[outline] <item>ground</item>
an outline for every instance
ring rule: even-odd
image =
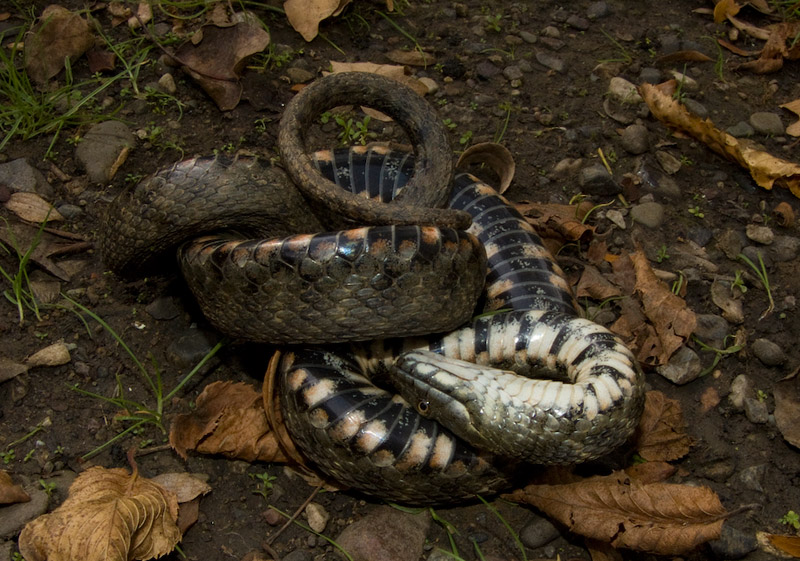
[[[613,254],[641,247],[656,268],[686,278],[685,301],[696,314],[723,315],[710,296],[712,280],[745,271],[744,321],[739,325],[723,322],[722,336],[742,329],[747,341],[742,351],[723,356],[711,373],[679,386],[647,368],[648,385],[680,403],[693,445],[671,481],[712,487],[730,512],[754,504],[725,523],[746,543],[758,532],[793,533],[781,520],[790,511],[800,512],[798,453],[780,434],[773,417],[775,384],[798,366],[796,298],[797,273],[796,228],[780,226],[771,213],[782,201],[796,208],[796,200],[787,189],[762,190],[742,168],[686,136],[674,136],[639,104],[617,107],[606,96],[612,76],[640,84],[645,76],[666,80],[676,71],[687,74],[685,95],[724,130],[760,111],[777,113],[786,125],[794,119],[778,106],[800,97],[797,63],[787,62],[777,74],[757,75],[735,67],[746,59],[719,48],[714,39],[728,37],[732,26],[696,9],[713,7],[710,2],[504,2],[401,2],[402,13],[382,16],[383,4],[357,0],[338,17],[322,23],[323,35],[307,44],[279,12],[252,7],[270,30],[273,56],[244,71],[257,86],[237,107],[223,113],[186,75],[159,62],[140,67],[139,85],[154,84],[167,71],[176,77],[175,95],[134,100],[124,79],[102,94],[139,139],[109,185],[91,183],[75,158],[75,143],[90,127],[65,128],[45,158],[52,135],[14,139],[3,148],[0,162],[26,158],[55,188],[50,202],[75,210],[58,228],[96,242],[108,201],[134,181],[184,157],[245,149],[272,158],[281,108],[291,98],[298,69],[316,77],[332,60],[386,62],[386,50],[414,48],[411,36],[436,57],[437,65],[411,70],[418,77],[430,77],[439,87],[427,97],[451,125],[455,150],[475,142],[500,141],[517,161],[515,180],[507,194],[514,201],[566,203],[582,191],[580,177],[604,155],[619,183],[625,174],[678,186],[678,192],[666,197],[658,187],[653,199],[666,214],[654,228],[636,224],[620,199],[582,188],[593,203],[613,202],[626,227],[614,226],[604,208],[591,218]],[[0,301],[1,355],[18,362],[50,343],[62,341],[70,345],[71,361],[60,366],[34,368],[0,385],[0,446],[5,470],[35,483],[68,470],[80,472],[90,465],[125,467],[128,446],[159,446],[166,438],[154,427],[111,446],[86,462],[81,457],[113,437],[121,428],[112,420],[118,409],[71,387],[110,397],[117,389],[133,400],[153,402],[126,353],[105,328],[88,318],[88,329],[73,312],[43,305],[39,320],[28,310],[21,324],[16,306]],[[107,272],[99,252],[90,248],[63,258],[79,265],[60,289],[101,317],[142,360],[159,366],[165,388],[172,388],[219,338],[203,319],[180,280],[175,275],[125,282]],[[264,517],[269,504],[291,513],[303,502],[312,489],[279,466],[192,455],[185,461],[166,449],[137,458],[144,475],[183,470],[207,475],[213,491],[202,499],[198,523],[185,535],[181,548],[189,559],[239,559],[256,550],[277,530]],[[521,559],[509,533],[482,504],[436,509],[436,514],[457,529],[454,539],[464,559],[476,559],[475,541],[487,559]],[[272,349],[230,343],[165,407],[167,417],[187,411],[207,382],[233,379],[259,384]],[[747,266],[725,254],[725,240],[732,237],[757,246],[743,236],[748,224],[767,225],[790,248],[788,259],[767,258],[766,266],[776,311],[759,320],[768,303],[766,293]],[[292,525],[270,546],[285,559],[334,559],[336,551],[328,542]],[[334,537],[378,503],[353,493],[337,492],[316,497],[332,517],[324,534]],[[527,558],[590,558],[582,539],[564,530],[555,541],[527,552]],[[728,401],[734,378],[745,374],[759,403],[766,404],[766,417],[740,410]],[[531,526],[538,516],[533,509],[497,501],[495,505],[515,531]],[[791,137],[755,133],[755,139],[775,155],[792,161],[798,150]],[[439,547],[452,552],[444,524],[434,523],[428,532],[424,558],[434,558]],[[132,36],[125,26],[112,29],[105,9],[91,12],[111,41],[125,42]],[[630,151],[619,131],[636,122],[644,126],[645,149]],[[778,345],[778,365],[768,366],[754,354],[753,341],[765,339]],[[585,249],[571,247],[559,254],[569,275],[577,275],[585,262]],[[711,62],[661,57],[679,50],[700,50]],[[733,557],[703,545],[686,557],[694,559]],[[687,239],[705,249],[704,262],[686,257]],[[666,152],[680,165],[667,176],[656,154]],[[260,474],[275,475],[268,498],[258,493]],[[754,10],[740,14],[760,27],[774,21]],[[764,43],[741,34],[736,45],[751,52]],[[84,58],[72,62],[76,78],[90,77]],[[690,341],[706,369],[715,355]],[[18,269],[14,256],[0,254],[0,264],[6,272]],[[5,29],[24,23],[15,3]],[[60,486],[51,498],[51,509],[63,500],[66,491]],[[621,312],[613,301],[600,310],[614,318]],[[756,548],[745,559],[766,559],[772,556]],[[706,408],[706,395],[718,395],[719,404]],[[623,558],[644,558],[645,554],[623,551]],[[36,1],[32,12],[38,15],[47,3]],[[17,220],[4,208],[0,215],[11,223]],[[164,13],[156,10],[156,23],[168,22]],[[44,428],[26,440],[24,436],[40,425]]]

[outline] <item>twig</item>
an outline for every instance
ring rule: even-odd
[[[289,518],[283,526],[274,534],[267,539],[266,544],[271,545],[278,536],[297,519],[300,514],[322,488],[325,482],[320,482],[314,489],[309,496],[296,510]]]

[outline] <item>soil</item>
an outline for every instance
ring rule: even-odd
[[[507,194],[513,200],[566,203],[580,191],[579,170],[598,162],[601,148],[617,180],[646,168],[665,178],[654,153],[665,150],[683,165],[670,177],[680,188],[679,197],[655,199],[666,212],[663,224],[650,229],[625,218],[626,229],[613,226],[602,209],[592,220],[615,254],[641,246],[657,269],[687,276],[685,299],[696,314],[722,314],[709,297],[713,275],[668,256],[689,239],[704,247],[718,274],[732,277],[745,267],[719,250],[719,240],[730,230],[741,236],[748,224],[765,222],[779,235],[796,237],[796,228],[779,227],[769,214],[782,201],[798,207],[788,189],[760,190],[743,170],[690,139],[673,136],[639,104],[623,110],[631,115],[615,121],[604,108],[610,78],[618,75],[638,85],[643,69],[657,68],[664,80],[675,70],[685,73],[698,85],[687,92],[722,129],[800,97],[797,64],[787,63],[779,73],[761,76],[735,69],[744,59],[717,48],[712,38],[726,36],[732,27],[695,10],[712,3],[606,1],[607,14],[591,21],[587,16],[599,3],[580,0],[566,4],[550,1],[508,3],[468,0],[457,3],[412,1],[389,20],[379,15],[380,3],[356,2],[320,28],[326,36],[307,44],[278,13],[257,9],[284,59],[248,74],[250,100],[222,113],[186,75],[173,68],[183,116],[170,101],[163,105],[132,100],[117,83],[106,92],[131,130],[162,131],[141,139],[108,186],[91,184],[77,164],[70,139],[84,135],[86,128],[64,130],[50,159],[43,159],[51,137],[15,140],[4,148],[2,161],[25,158],[45,174],[55,189],[54,203],[76,205],[81,211],[57,227],[95,241],[106,204],[130,183],[184,157],[243,149],[273,157],[280,109],[294,95],[286,69],[299,68],[317,75],[332,60],[386,62],[387,49],[414,47],[407,33],[433,52],[441,66],[413,69],[414,75],[431,77],[440,88],[428,98],[452,124],[453,146],[500,139],[516,158],[516,178]],[[759,320],[767,304],[766,292],[750,276],[742,325],[728,325],[729,333],[742,328],[748,342],[743,351],[724,357],[712,372],[684,385],[675,385],[650,368],[647,384],[679,402],[694,445],[671,481],[710,486],[729,510],[756,504],[725,523],[750,541],[757,532],[792,533],[780,520],[790,509],[800,513],[799,452],[783,439],[772,416],[757,423],[727,401],[733,379],[745,373],[770,413],[774,410],[773,386],[800,363],[800,350],[794,342],[800,326],[795,307],[798,259],[766,264],[776,311]],[[114,406],[72,390],[73,386],[105,396],[117,394],[149,404],[153,400],[123,348],[99,325],[88,319],[88,329],[73,312],[45,306],[39,321],[29,313],[21,325],[14,305],[0,302],[1,355],[20,361],[51,342],[64,341],[71,346],[71,361],[59,367],[38,367],[0,384],[0,450],[5,452],[3,469],[34,482],[88,466],[127,467],[125,452],[131,446],[154,448],[166,440],[153,426],[85,461],[80,458],[120,431]],[[98,251],[89,250],[63,258],[80,265],[71,279],[59,287],[105,320],[138,357],[159,366],[165,388],[172,388],[219,337],[206,323],[176,275],[126,282],[107,273]],[[185,462],[168,449],[136,458],[144,476],[177,470],[206,474],[214,490],[201,500],[199,520],[186,534],[180,546],[188,559],[239,559],[262,550],[262,544],[278,530],[264,517],[269,504],[292,513],[313,489],[280,466],[193,455]],[[189,410],[203,387],[214,380],[242,380],[259,386],[272,348],[228,344],[166,407],[167,417]],[[521,559],[506,529],[479,504],[435,509],[459,531],[453,537],[464,559],[476,559],[474,539],[487,559]],[[332,516],[325,533],[333,537],[380,502],[353,492],[329,492],[315,498]],[[270,545],[283,559],[335,559],[335,550],[328,542],[292,525]],[[555,541],[527,552],[527,558],[590,558],[582,539],[564,530]],[[636,156],[623,148],[619,131],[637,121],[647,128],[651,146]],[[783,348],[785,361],[768,367],[754,356],[750,343],[763,337]],[[757,140],[774,155],[793,160],[798,150],[790,137],[757,135]],[[538,516],[531,508],[494,502],[517,532]],[[426,539],[425,558],[450,547],[445,526],[433,523]],[[584,248],[570,247],[559,254],[568,273],[576,278],[586,260]],[[703,51],[713,62],[659,60],[676,49]],[[131,37],[124,25],[112,29],[105,9],[93,13],[113,41]],[[140,84],[154,83],[168,69],[158,62],[141,68]],[[268,499],[259,494],[257,474],[276,476]],[[705,544],[685,558],[712,559],[717,554]],[[773,21],[754,11],[745,12],[747,20],[762,26]],[[15,258],[0,252],[0,264],[6,271],[17,269]],[[738,46],[758,51],[764,43],[740,36]],[[559,174],[553,168],[569,157],[583,161]],[[85,58],[73,62],[75,77],[88,77]],[[583,469],[593,473],[620,465],[617,459]],[[565,63],[560,73],[541,64],[549,56]],[[515,83],[504,75],[512,65],[525,69]],[[692,343],[706,368],[715,356]],[[706,410],[701,397],[717,393],[720,403]],[[51,510],[66,497],[61,487],[50,500]],[[745,559],[766,559],[772,556],[756,548]],[[623,558],[640,559],[648,555],[622,550]],[[22,438],[46,419],[44,429],[27,439]],[[614,198],[588,195],[593,202],[604,203]],[[34,1],[37,15],[48,2]],[[17,220],[4,208],[0,217]],[[627,212],[617,198],[613,208]],[[606,308],[618,315],[616,302]]]

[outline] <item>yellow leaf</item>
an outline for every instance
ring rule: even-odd
[[[729,15],[734,16],[738,13],[740,9],[735,0],[721,0],[715,5],[714,12],[714,19],[715,23],[722,23]]]
[[[306,41],[310,41],[314,39],[318,33],[319,23],[328,17],[338,15],[351,0],[286,0],[283,7],[288,20],[291,26],[302,35]]]
[[[19,550],[27,561],[123,561],[159,557],[171,551],[182,537],[176,525],[178,506],[175,495],[149,480],[120,468],[112,469],[93,467],[79,475],[70,488],[69,495],[62,505],[52,513],[40,516],[25,526],[19,538]]]

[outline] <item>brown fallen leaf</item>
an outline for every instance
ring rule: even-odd
[[[776,157],[766,152],[753,148],[751,144],[744,139],[740,140],[716,128],[710,119],[702,119],[689,113],[680,103],[665,95],[656,88],[648,84],[643,84],[640,88],[643,97],[653,114],[666,125],[677,129],[704,143],[717,153],[739,164],[748,170],[757,184],[766,189],[771,189],[776,182],[789,188],[795,196],[800,197],[800,165]]]
[[[430,54],[419,49],[411,50],[403,50],[395,49],[386,53],[386,57],[391,61],[398,64],[412,66],[420,66],[425,67],[435,64],[435,58]]]
[[[796,447],[800,447],[800,378],[796,371],[791,375],[776,383],[773,392],[775,400],[775,409],[774,414],[776,424],[785,440]]]
[[[767,26],[769,37],[757,60],[740,64],[737,68],[748,70],[758,74],[765,74],[778,71],[783,67],[784,59],[792,60],[800,58],[800,46],[796,45],[794,39],[800,29],[798,22],[783,22]]]
[[[9,473],[3,470],[0,470],[0,505],[20,503],[30,501],[30,496],[23,490],[22,486],[18,484],[14,484]]]
[[[317,36],[320,22],[321,22],[329,17],[339,15],[342,11],[352,0],[285,0],[283,8],[290,25],[309,43]]]
[[[728,321],[735,324],[740,324],[744,322],[744,316],[742,300],[734,298],[731,289],[731,283],[720,281],[717,277],[712,281],[710,292],[713,303],[721,309],[723,317]]]
[[[753,38],[766,41],[770,38],[770,33],[768,29],[764,29],[739,19],[729,14],[727,17],[728,21],[735,27],[741,31],[745,32]]]
[[[709,385],[703,392],[700,397],[701,412],[705,413],[713,409],[720,403],[721,399],[719,393],[715,387]]]
[[[534,203],[527,201],[520,201],[514,204],[515,208],[528,219],[542,238],[547,238],[570,242],[574,241],[589,242],[594,236],[595,227],[581,222],[593,205],[587,201],[583,201],[578,205],[567,205]]]
[[[128,18],[127,23],[129,28],[133,30],[138,29],[152,20],[153,14],[151,4],[144,2],[140,2],[132,16]]]
[[[515,175],[516,165],[512,154],[506,147],[500,144],[492,142],[485,142],[472,145],[463,152],[456,163],[456,168],[464,169],[473,164],[486,164],[497,176],[499,182],[496,189],[501,195],[508,189]]]
[[[281,449],[274,433],[268,424],[262,401],[262,394],[248,384],[228,382],[215,382],[207,386],[197,399],[196,408],[190,413],[178,416],[172,424],[169,437],[170,445],[185,459],[189,450],[207,454],[218,454],[251,462],[256,460],[281,463],[287,461],[287,457]]]
[[[670,477],[677,471],[677,467],[664,461],[648,461],[648,462],[636,464],[624,469],[625,473],[633,479],[637,480],[642,483],[654,483],[664,481]]]
[[[175,494],[178,503],[185,503],[210,492],[212,488],[206,481],[209,477],[198,474],[175,472],[159,474],[150,479],[159,485]]]
[[[577,298],[587,297],[596,300],[601,301],[621,296],[622,292],[620,288],[612,283],[604,276],[600,272],[596,267],[587,264],[584,268],[575,290]]]
[[[181,538],[176,522],[178,511],[178,504],[174,494],[145,478],[121,468],[111,469],[92,467],[79,475],[70,487],[68,499],[52,513],[42,515],[26,525],[19,537],[19,550],[27,561],[56,561],[60,560],[103,561],[124,561],[162,556],[172,550]]]
[[[683,299],[672,293],[665,283],[659,280],[653,271],[644,253],[636,250],[631,256],[636,278],[635,290],[640,296],[645,314],[652,324],[658,337],[658,342],[661,350],[657,357],[657,364],[666,364],[669,358],[691,335],[694,331],[696,326],[696,316]]]
[[[689,452],[691,440],[685,431],[686,427],[678,400],[668,399],[663,393],[656,391],[647,391],[646,396],[644,411],[637,429],[636,438],[636,443],[639,455],[649,461],[669,461],[678,459],[684,456]]]
[[[609,543],[614,547],[622,547],[662,555],[681,555],[708,541],[719,538],[722,524],[728,514],[722,506],[717,495],[709,488],[665,483],[644,484],[627,476],[622,471],[606,476],[600,476],[562,485],[531,485],[503,497],[508,499],[529,504],[562,523],[571,531],[587,537]]]
[[[202,40],[196,45],[191,42],[186,42],[176,51],[175,56],[181,63],[183,68],[206,92],[223,112],[236,107],[240,100],[242,91],[239,75],[245,64],[248,57],[264,50],[270,42],[269,32],[254,24],[243,22],[233,26],[221,27],[214,25],[206,25],[201,28]]]
[[[86,54],[90,72],[93,73],[110,71],[114,69],[116,61],[116,54],[106,49],[100,48],[95,46],[88,50]]]
[[[23,373],[28,371],[29,367],[27,365],[19,363],[10,359],[0,356],[0,383],[11,379]]]
[[[34,193],[25,192],[12,193],[5,205],[7,209],[13,212],[22,219],[29,222],[36,223],[63,221],[64,217],[49,203],[40,196]]]
[[[25,65],[28,76],[37,83],[43,84],[63,70],[66,58],[73,62],[93,45],[94,39],[87,21],[78,14],[58,5],[52,4],[44,9],[37,23],[26,36],[24,45]]]
[[[83,241],[81,236],[67,232],[16,222],[10,222],[4,227],[0,227],[0,242],[11,248],[20,255],[24,255],[30,251],[29,261],[37,265],[52,275],[64,281],[69,281],[71,277],[70,273],[53,260],[53,256],[86,251],[92,247],[92,242]]]
[[[779,106],[791,112],[800,117],[800,99],[796,99],[792,101]],[[790,135],[795,137],[800,136],[800,119],[789,125],[786,129],[786,133]]]
[[[715,23],[720,23],[726,20],[728,16],[733,16],[737,15],[741,8],[737,3],[736,0],[721,0],[715,5],[713,13]]]
[[[369,62],[342,62],[330,60],[332,74],[344,72],[362,72],[373,73],[393,79],[408,86],[421,96],[428,94],[428,87],[424,84],[414,77],[406,74],[406,70],[404,66],[380,64]],[[373,113],[383,114],[373,110]],[[329,72],[323,72],[326,76]],[[385,121],[388,117],[381,119]]]
[[[788,555],[796,558],[800,558],[800,536],[794,535],[784,535],[766,534],[765,537],[769,544],[778,550],[778,553],[788,554]],[[758,542],[762,542],[760,538]]]
[[[790,229],[794,224],[795,220],[795,214],[791,205],[784,201],[778,204],[772,212],[772,216],[774,217],[779,225]]]
[[[671,65],[682,62],[709,62],[713,60],[705,54],[695,50],[687,50],[683,51],[678,51],[659,57],[655,60],[655,64],[660,66]]]

